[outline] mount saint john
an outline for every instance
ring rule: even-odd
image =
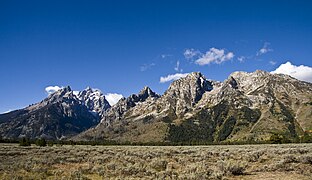
[[[161,97],[148,87],[144,87],[139,93],[120,99],[117,104],[110,106],[101,91],[88,88],[76,94],[69,86],[55,92],[42,101],[25,108],[0,115],[0,135],[4,138],[14,139],[23,137],[27,137],[32,139],[41,137],[49,139],[69,139],[78,141],[99,140],[113,140],[123,142],[176,142],[197,141],[212,142],[227,141],[268,140],[272,134],[281,134],[290,139],[297,138],[306,131],[312,131],[312,83],[301,81],[286,75],[270,73],[258,70],[252,73],[240,72],[234,72],[223,82],[208,80],[199,72],[195,72],[173,82]]]

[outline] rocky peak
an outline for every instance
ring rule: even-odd
[[[77,96],[80,101],[91,111],[98,112],[96,113],[102,114],[106,109],[110,108],[110,105],[101,91],[97,89],[93,89],[89,87],[86,88],[86,89],[80,92],[79,92]]]
[[[255,71],[250,73],[242,71],[237,71],[230,74],[232,75],[229,75],[235,79],[239,79],[249,77],[263,77],[272,75],[268,72],[261,70],[257,70]]]
[[[270,75],[270,73],[266,71],[262,70],[257,70],[251,74],[254,74],[260,76]]]
[[[191,73],[185,77],[177,80],[172,83],[171,84],[168,89],[161,98],[161,99],[165,104],[169,105],[174,109],[176,114],[179,116],[182,115],[194,107],[200,100],[205,92],[211,91],[213,88],[212,82],[207,80],[201,73],[197,72],[192,72],[194,73]]]
[[[145,86],[138,94],[139,101],[145,101],[148,97],[152,97],[157,98],[159,97],[159,95],[151,90],[148,86]]]
[[[193,72],[183,78],[181,78],[173,82],[165,93],[164,96],[177,96],[185,99],[189,99],[191,101],[188,103],[197,103],[201,98],[203,94],[207,91],[211,91],[213,88],[212,83],[205,78],[200,72]]]
[[[149,98],[159,98],[159,95],[151,90],[149,87],[145,86],[138,94],[133,94],[131,95],[127,98],[122,99],[116,104],[124,105],[122,106],[126,105],[127,109],[131,107],[133,107],[139,102],[143,102]]]
[[[90,112],[94,112],[95,114],[102,115],[106,109],[110,108],[110,106],[108,102],[105,98],[105,97],[100,90],[94,89],[88,87],[84,90],[79,92],[78,94],[72,90],[69,86],[67,86],[51,94],[45,99],[39,103],[32,106],[28,107],[29,110],[34,110],[45,106],[49,104],[59,103],[63,104],[67,106],[74,106],[81,105],[86,106],[86,107]]]
[[[101,121],[101,122],[107,125],[110,124],[110,123],[112,120],[121,119],[125,113],[126,112],[132,108],[145,104],[145,105],[149,105],[149,102],[153,102],[160,97],[159,95],[154,92],[148,87],[146,86],[137,94],[133,94],[126,98],[122,98],[113,106],[107,111],[105,113],[105,117],[104,115]],[[143,113],[138,111],[137,113]]]
[[[266,86],[271,83],[269,83],[273,78],[272,74],[271,74],[268,72],[260,70],[257,70],[257,71],[249,73],[245,72],[233,72],[230,76],[229,81],[232,81],[230,80],[231,78],[235,79],[237,86],[242,90],[246,92],[250,92],[255,90],[262,86]]]
[[[63,88],[59,90],[54,92],[55,93],[53,93],[48,96],[59,96],[59,97],[63,96],[68,93],[72,92],[71,87],[69,86],[65,86],[67,87],[63,87]]]
[[[62,87],[61,91],[69,92],[72,91],[72,90],[70,86],[67,86],[63,88]]]
[[[26,108],[27,110],[32,111],[37,110],[46,106],[54,105],[57,104],[61,106],[71,107],[79,106],[81,104],[79,100],[74,94],[70,86],[66,86],[66,87],[54,92],[51,94],[46,98],[40,102]]]
[[[71,90],[70,86],[67,86],[51,94],[44,100],[42,101],[46,103],[51,103],[60,102],[64,101],[69,103],[75,100],[77,100],[76,96],[74,95],[72,90]]]
[[[78,98],[84,101],[91,98],[92,99],[97,99],[101,97],[102,93],[101,91],[97,89],[93,89],[89,87],[87,87],[87,88],[83,90],[78,93]]]
[[[99,116],[92,113],[91,114],[89,110],[77,97],[69,86],[67,86],[51,94],[41,102],[35,104],[28,107],[24,109],[19,110],[20,113],[16,114],[12,114],[11,122],[8,124],[0,124],[0,135],[5,134],[6,137],[10,138],[14,138],[27,137],[33,139],[41,137],[48,139],[61,139],[75,135],[97,124],[99,120]],[[14,127],[14,131],[4,130],[9,128],[3,128],[3,126],[10,126]],[[1,116],[0,119],[1,122]]]

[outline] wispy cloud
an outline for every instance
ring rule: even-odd
[[[152,63],[148,64],[144,64],[140,67],[140,71],[142,71],[142,72],[152,68],[152,67],[156,65],[155,63]]]
[[[49,86],[45,88],[45,91],[49,94],[55,93],[54,92],[59,90],[63,88],[62,87],[56,86]]]
[[[269,62],[272,66],[276,64],[278,62],[274,61],[270,60],[272,61],[269,61]]]
[[[236,58],[238,59],[237,60],[240,62],[244,62],[246,58],[245,56],[240,56]]]
[[[186,49],[183,54],[186,59],[189,60],[190,60],[197,57],[201,55],[201,52],[198,50],[197,50],[190,48],[191,49]]]
[[[115,93],[109,93],[105,94],[105,97],[107,101],[108,101],[111,106],[116,104],[123,96],[123,95]]]
[[[207,65],[211,63],[221,64],[221,63],[225,61],[230,60],[234,57],[234,53],[232,52],[228,52],[224,49],[219,49],[212,47],[214,48],[212,48],[204,54],[198,59],[194,62],[197,64],[203,66],[203,65]]]
[[[257,52],[256,56],[259,56],[265,54],[269,52],[272,52],[274,50],[270,48],[269,47],[270,43],[269,42],[265,42],[262,48]]]
[[[164,83],[175,80],[185,77],[190,73],[177,73],[175,74],[171,74],[164,77],[160,77],[160,83]]]
[[[183,69],[180,68],[180,63],[179,59],[176,63],[176,66],[174,68],[175,71],[179,72],[183,72]]]
[[[161,58],[163,59],[174,56],[171,54],[161,54]]]
[[[277,69],[271,72],[272,73],[282,74],[286,74],[303,81],[311,82],[312,84],[312,67],[307,66],[303,65],[301,65],[297,66],[292,64],[289,61],[285,63],[280,65]]]

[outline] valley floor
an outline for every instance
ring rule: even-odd
[[[33,146],[29,147],[21,147],[16,144],[0,144],[0,179],[311,179],[312,175],[312,144],[258,145],[204,146],[95,146],[84,146],[78,145],[74,146],[68,145],[64,146],[42,147]]]

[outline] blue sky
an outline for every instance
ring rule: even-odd
[[[146,85],[150,86],[153,90],[161,94],[166,90],[171,82],[161,83],[159,78],[178,73],[182,74],[200,70],[207,78],[222,81],[232,72],[239,70],[251,72],[257,69],[272,71],[288,61],[296,68],[301,64],[308,68],[312,66],[311,55],[312,49],[312,1],[281,1],[277,0],[273,1],[207,1],[123,1],[119,0],[101,1],[27,1],[2,0],[0,4],[0,112],[20,108],[39,101],[48,95],[44,88],[51,85],[64,86],[69,85],[76,90],[81,90],[88,86],[101,89],[105,93],[118,93],[126,96],[136,93]],[[194,53],[192,58],[183,56],[186,51]]]

